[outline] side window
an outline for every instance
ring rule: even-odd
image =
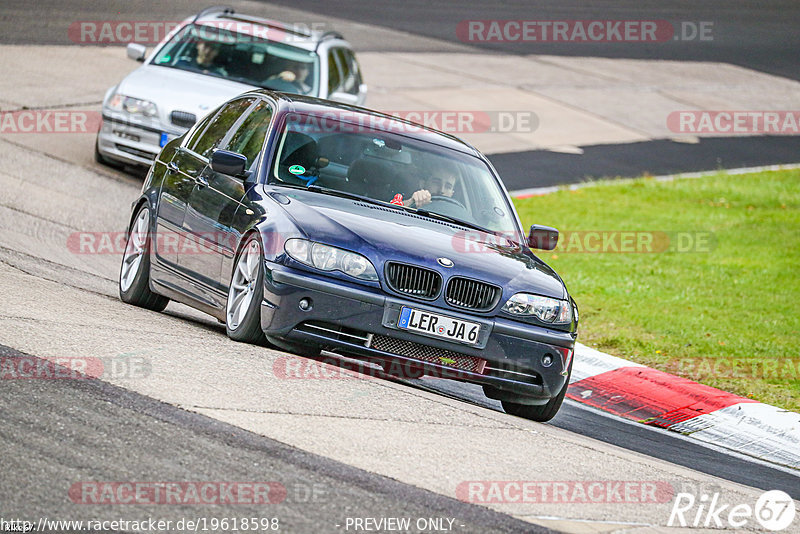
[[[363,82],[363,79],[360,71],[360,67],[356,58],[354,54],[351,50],[344,49],[343,52],[346,61],[350,67],[351,74],[353,78],[354,84],[354,89],[352,94],[358,94],[360,87]]]
[[[217,114],[218,110],[214,110],[203,118],[193,129],[188,140],[186,142],[185,146],[191,149],[195,145],[197,141],[205,130],[208,125],[211,121]]]
[[[219,147],[226,134],[236,121],[254,102],[255,98],[251,97],[235,100],[222,107],[209,124],[192,149],[198,154],[206,158],[209,158],[213,150]]]
[[[328,88],[328,95],[339,90],[342,80],[340,69],[336,58],[335,49],[330,49],[328,52],[328,67],[329,71]]]
[[[357,95],[360,87],[361,81],[358,65],[352,52],[343,48],[337,49],[337,55],[342,66],[342,85],[341,90],[350,94]]]
[[[257,157],[262,148],[267,132],[273,112],[272,108],[268,102],[261,100],[233,135],[230,141],[225,148],[231,151],[243,154],[247,157],[248,167],[250,167]]]

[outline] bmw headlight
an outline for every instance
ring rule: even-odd
[[[319,243],[312,243],[305,239],[293,238],[286,241],[284,248],[287,254],[297,261],[324,271],[339,271],[358,279],[369,281],[377,281],[378,277],[375,268],[368,259],[359,254]]]
[[[554,324],[569,324],[573,318],[571,305],[568,301],[555,299],[542,296],[525,293],[517,293],[508,300],[503,307],[503,310],[513,315],[524,317],[534,317],[543,322]]]
[[[109,108],[115,111],[124,111],[130,114],[140,114],[149,117],[157,116],[157,106],[152,102],[118,94],[114,94],[109,100],[107,104]]]

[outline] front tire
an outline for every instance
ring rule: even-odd
[[[254,344],[263,344],[265,339],[260,322],[260,307],[263,297],[264,260],[262,246],[257,236],[253,233],[241,248],[236,258],[230,284],[226,306],[225,320],[227,336],[236,341]]]
[[[140,208],[129,231],[119,277],[119,295],[121,300],[127,303],[154,311],[161,311],[167,306],[169,299],[150,290],[149,283],[151,242],[150,229],[150,210],[146,204]]]
[[[545,404],[541,405],[529,405],[516,403],[508,401],[501,401],[504,411],[509,414],[539,422],[547,422],[554,418],[561,407],[569,386],[569,382],[571,376],[572,362],[570,362],[569,371],[565,384],[557,395]]]

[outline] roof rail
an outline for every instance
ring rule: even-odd
[[[319,38],[315,47],[315,51],[317,50],[322,42],[327,39],[340,39],[344,40],[344,36],[337,31],[327,31],[322,34]]]
[[[284,23],[253,16],[238,14],[237,15],[229,18],[234,20],[253,23],[262,26],[279,30],[299,36],[304,37],[312,37],[312,33]]]
[[[209,7],[202,10],[196,15],[192,22],[193,24],[197,22],[201,17],[214,13],[220,12],[224,14],[234,14],[235,12],[234,8],[230,6],[223,6],[219,5]]]

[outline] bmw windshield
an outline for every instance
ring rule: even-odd
[[[517,242],[520,238],[516,216],[504,192],[488,166],[478,158],[426,140],[427,135],[434,141],[437,135],[420,127],[376,117],[366,116],[383,122],[384,130],[342,119],[348,112],[342,111],[321,116],[293,113],[289,114],[279,141],[277,153],[271,172],[270,182],[299,187],[306,187],[319,192],[338,192],[388,204],[434,218],[463,222],[467,226],[507,235]]]
[[[151,64],[224,78],[247,84],[280,91],[301,94],[318,94],[319,63],[317,54],[300,48],[233,31],[201,25],[190,24],[178,31],[159,51]]]

